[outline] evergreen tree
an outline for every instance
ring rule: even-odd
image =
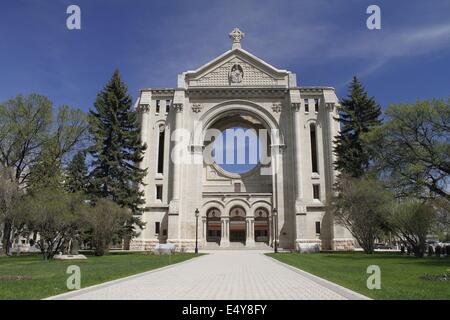
[[[350,86],[348,98],[341,100],[341,108],[338,120],[341,124],[341,131],[335,142],[335,152],[337,155],[337,160],[334,165],[336,169],[353,177],[360,177],[366,172],[369,166],[370,157],[368,150],[362,141],[362,135],[377,126],[381,125],[380,114],[381,116],[381,109],[379,105],[373,97],[369,97],[363,86],[358,79],[354,77]]]
[[[50,138],[44,145],[39,153],[33,166],[31,166],[29,174],[29,184],[28,186],[31,192],[35,192],[38,190],[46,188],[51,188],[58,189],[62,187],[63,183],[63,177],[61,169],[61,160],[56,156],[58,149],[55,140]]]
[[[79,192],[84,192],[86,191],[88,179],[87,178],[88,170],[86,165],[85,152],[83,151],[78,151],[74,156],[68,166],[66,172],[66,180],[65,182],[66,190],[72,193]]]
[[[137,113],[132,110],[132,99],[120,77],[119,71],[116,70],[104,89],[98,94],[94,105],[96,109],[89,112],[90,132],[95,142],[89,151],[93,159],[92,163],[93,169],[90,175],[90,191],[97,197],[110,199],[119,205],[130,209],[133,215],[141,214],[144,210],[143,205],[145,203],[143,191],[140,187],[146,174],[146,169],[139,168],[138,163],[142,160],[146,146],[140,141],[140,126]]]

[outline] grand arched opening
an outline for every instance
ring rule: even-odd
[[[216,208],[212,208],[208,210],[207,215],[207,232],[206,236],[208,242],[214,242],[219,244],[220,243],[221,235],[221,222],[220,211]]]
[[[245,244],[246,236],[246,220],[245,215],[246,217],[245,211],[241,206],[235,206],[230,211],[230,242],[239,242]]]
[[[202,171],[202,197],[205,204],[213,201],[221,204],[224,209],[221,218],[220,247],[228,247],[232,242],[234,247],[239,248],[241,244],[252,249],[256,242],[270,244],[269,235],[268,210],[258,203],[266,203],[271,207],[274,195],[272,162],[274,161],[273,152],[279,150],[272,147],[282,145],[282,137],[272,116],[256,104],[242,103],[236,104],[229,103],[217,106],[203,115],[201,124],[203,132],[201,142],[197,140],[199,136],[193,135],[192,146],[202,145],[203,166]],[[209,223],[205,228],[209,229],[206,243],[210,248],[214,248],[212,233],[212,228]],[[251,204],[257,202],[256,208],[262,208],[262,216],[254,220],[255,211]],[[255,221],[258,226],[255,230]],[[218,236],[218,232],[213,235]]]

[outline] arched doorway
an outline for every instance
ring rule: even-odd
[[[268,244],[269,242],[269,214],[266,208],[259,208],[255,210],[255,223],[254,230],[255,238],[255,242],[264,242]]]
[[[207,226],[207,242],[215,242],[219,244],[220,243],[221,235],[221,224],[220,211],[216,208],[212,208],[207,211],[207,222],[206,220]]]
[[[230,242],[240,242],[245,244],[246,234],[246,221],[245,215],[246,217],[245,211],[242,207],[238,206],[234,207],[230,210]]]

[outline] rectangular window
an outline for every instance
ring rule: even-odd
[[[313,199],[318,200],[320,200],[320,185],[318,184],[314,184],[313,187]]]
[[[155,222],[155,234],[159,234],[160,232],[160,222]]]
[[[235,183],[234,186],[234,192],[241,192],[241,183]]]
[[[315,111],[316,113],[319,112],[319,99],[314,99],[315,103]]]
[[[163,189],[162,191],[162,185],[157,185],[156,188],[156,198],[157,200],[161,200],[162,202],[162,195],[163,191],[162,193]]]
[[[170,100],[166,100],[166,114],[168,114],[170,110],[170,106],[171,102]]]
[[[156,100],[156,114],[159,114],[160,110],[160,100]]]
[[[316,234],[320,234],[321,232],[321,230],[320,221],[316,221],[315,224],[315,226]]]
[[[311,151],[312,171],[312,172],[317,173],[318,173],[318,165],[317,146],[316,127],[314,124],[311,124],[310,127],[310,137]]]
[[[308,99],[304,99],[305,112],[309,112],[309,100]]]
[[[158,149],[158,156],[157,169],[157,173],[163,173],[164,165],[164,151],[165,133],[164,126],[160,126],[159,129]]]

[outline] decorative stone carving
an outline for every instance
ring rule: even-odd
[[[206,87],[227,86],[231,84],[247,85],[266,86],[277,85],[277,80],[250,64],[237,57],[236,56],[198,79],[190,80],[192,81],[191,85],[202,87]],[[232,68],[236,66],[238,65],[237,69],[242,73],[242,76],[237,78],[240,82],[231,82],[230,76]]]
[[[335,105],[334,103],[326,103],[326,107],[327,111],[332,112],[333,112]]]
[[[244,76],[243,70],[241,66],[238,64],[234,64],[230,71],[229,78],[230,83],[241,83]]]
[[[241,40],[244,38],[245,34],[240,30],[238,28],[234,28],[229,34],[229,36],[233,43],[232,47],[233,49],[242,47],[241,46]]]
[[[301,107],[301,103],[291,103],[292,110],[296,112],[298,112],[299,111]]]
[[[150,111],[150,106],[147,104],[140,104],[139,106],[138,104],[137,111],[141,113],[146,113]]]
[[[272,109],[274,113],[278,113],[281,112],[282,106],[282,104],[280,103],[275,103],[272,105]]]
[[[175,112],[179,113],[177,112],[182,112],[183,110],[183,104],[181,103],[177,103],[175,104],[174,102],[173,107],[175,111]]]
[[[192,110],[194,113],[198,113],[202,111],[203,107],[200,103],[194,103],[192,106]]]

